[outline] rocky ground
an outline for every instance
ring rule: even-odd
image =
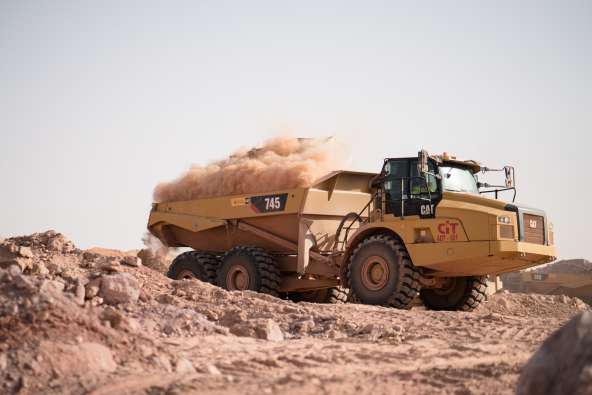
[[[473,313],[427,311],[420,306],[407,311],[353,304],[329,305],[290,302],[250,292],[228,292],[197,280],[171,281],[159,272],[143,265],[135,255],[104,250],[80,251],[60,233],[49,232],[4,240],[0,244],[0,393],[106,394],[263,393],[301,394],[464,393],[487,394],[513,393],[523,365],[551,333],[589,306],[570,297],[517,294],[495,294]]]

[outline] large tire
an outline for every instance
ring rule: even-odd
[[[367,304],[381,305],[404,309],[408,309],[419,291],[420,287],[418,271],[413,265],[406,249],[400,241],[391,235],[379,234],[370,236],[360,242],[356,247],[349,260],[347,280],[351,291],[351,301]]]
[[[292,292],[288,294],[289,299],[295,302],[327,303],[332,304],[339,304],[346,303],[348,296],[349,290],[338,286],[339,287],[326,288],[312,291],[298,292]]]
[[[261,248],[248,246],[237,246],[228,251],[222,258],[222,263],[218,269],[217,274],[217,285],[228,290],[250,290],[275,296],[278,296],[278,291],[280,279],[280,272],[274,257]]]
[[[216,279],[216,272],[219,265],[219,259],[214,255],[207,253],[196,251],[188,251],[177,256],[170,265],[167,275],[168,277],[176,280],[196,278],[204,282],[214,284]]]
[[[485,293],[487,288],[486,280],[486,276],[477,276],[473,277],[455,277],[449,278],[447,283],[443,288],[435,289],[421,289],[420,296],[426,308],[434,310],[451,310],[470,311],[475,309],[486,297]]]

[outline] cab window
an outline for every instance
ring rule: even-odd
[[[438,188],[437,180],[435,176],[435,167],[432,161],[428,162],[429,170],[431,174],[427,174],[425,180],[419,172],[417,166],[417,159],[411,162],[410,170],[411,170],[411,193],[412,197],[425,194],[437,192]]]
[[[387,177],[384,188],[387,194],[387,199],[394,200],[407,199],[407,180],[409,176],[409,160],[391,160],[385,164],[385,170]],[[404,188],[400,188],[402,184]]]

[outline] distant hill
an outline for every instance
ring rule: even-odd
[[[535,269],[535,272],[540,273],[553,273],[592,274],[592,262],[585,259],[569,259],[567,260],[563,260],[557,261],[539,268]]]

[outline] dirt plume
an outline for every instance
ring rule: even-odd
[[[141,260],[143,265],[162,273],[166,272],[176,253],[176,249],[168,247],[161,243],[159,239],[147,232],[142,239],[143,242],[146,248],[139,251],[137,255]]]
[[[206,165],[194,165],[176,180],[158,184],[154,191],[154,202],[178,201],[226,195],[272,191],[280,189],[310,186],[314,181],[329,172],[347,164],[344,146],[333,138],[319,139],[308,139],[285,137],[276,137],[264,142],[260,147],[239,150],[225,159],[212,162]]]

